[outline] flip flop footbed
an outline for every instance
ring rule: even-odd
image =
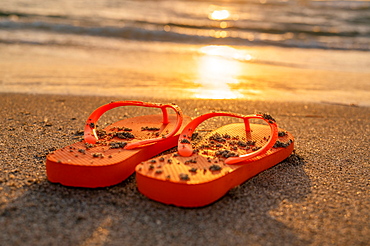
[[[274,147],[263,154],[238,164],[229,165],[224,162],[226,158],[236,156],[247,154],[258,150],[266,144],[270,137],[271,131],[269,126],[258,124],[250,124],[251,131],[246,133],[244,124],[230,124],[219,128],[209,133],[194,145],[193,143],[194,154],[189,157],[180,156],[178,153],[165,155],[142,163],[136,167],[136,174],[139,191],[150,198],[168,204],[186,207],[193,207],[204,206],[217,200],[225,194],[232,188],[244,182],[248,179],[280,162],[289,156],[293,150],[293,136],[289,133],[279,128],[279,137]],[[178,147],[181,148],[181,142]]]
[[[168,149],[177,145],[178,134],[153,144],[136,149],[130,150],[123,149],[126,144],[152,138],[156,138],[166,134],[173,129],[176,123],[176,115],[169,115],[170,124],[162,124],[163,115],[147,115],[125,119],[114,123],[103,130],[97,131],[99,141],[95,144],[89,144],[82,141],[73,144],[58,150],[51,154],[47,157],[46,166],[47,174],[49,181],[63,184],[67,186],[88,187],[93,188],[113,185],[121,182],[133,173],[136,165],[142,161],[146,160]],[[190,121],[190,117],[184,117],[184,124]]]

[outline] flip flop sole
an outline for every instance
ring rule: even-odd
[[[271,132],[268,126],[256,124],[250,124],[252,134],[249,137],[245,132],[244,124],[231,124],[220,128],[207,135],[204,139],[209,139],[209,136],[228,136],[229,139],[221,138],[213,143],[209,144],[210,140],[202,141],[197,144],[197,148],[201,150],[189,157],[185,157],[174,154],[165,155],[143,163],[136,167],[136,178],[139,191],[151,199],[167,204],[183,207],[199,207],[208,205],[216,201],[226,194],[230,189],[245,182],[247,180],[261,172],[277,164],[287,158],[292,152],[294,148],[293,140],[293,136],[289,133],[279,128],[281,133],[278,140],[278,144],[263,154],[243,162],[237,164],[229,165],[224,163],[225,157],[231,153],[244,154],[259,148],[267,141]]]
[[[126,139],[122,139],[115,137],[93,145],[87,144],[83,141],[75,143],[54,152],[47,157],[46,165],[47,177],[50,182],[57,183],[68,186],[93,188],[111,186],[120,183],[131,175],[135,171],[135,166],[141,162],[161,153],[166,150],[176,146],[179,135],[178,133],[173,136],[153,144],[148,145],[138,149],[126,150],[122,144],[125,141],[132,142],[160,136],[173,129],[176,121],[176,115],[169,115],[170,124],[162,124],[162,115],[147,115],[137,117],[125,119],[117,122],[109,126],[104,129],[107,135],[118,132],[121,138],[129,137]],[[189,117],[183,117],[184,125],[191,120]],[[131,133],[135,138],[130,140]]]

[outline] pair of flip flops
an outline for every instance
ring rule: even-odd
[[[275,121],[271,116],[266,114],[244,115],[232,113],[217,112],[205,114],[193,119],[184,115],[178,106],[171,104],[161,104],[136,101],[119,101],[104,105],[95,110],[89,117],[85,125],[84,134],[84,140],[58,150],[47,156],[46,165],[48,181],[68,186],[93,188],[110,186],[120,183],[136,171],[136,178],[138,190],[149,198],[163,203],[184,207],[198,207],[207,205],[214,202],[223,196],[232,188],[243,183],[250,178],[282,161],[290,155],[294,148],[293,144],[294,138],[290,133],[278,127]],[[162,114],[148,115],[124,119],[110,125],[102,130],[98,130],[96,124],[101,115],[111,109],[123,106],[136,106],[149,107],[161,109]],[[228,124],[208,132],[203,136],[198,135],[195,130],[201,123],[210,118],[220,116],[226,116],[242,119],[243,123]],[[163,152],[178,145],[177,151],[168,154],[158,155]],[[167,109],[172,109],[175,114],[168,114]]]

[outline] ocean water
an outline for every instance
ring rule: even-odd
[[[183,43],[235,45],[274,45],[288,47],[364,50],[370,50],[370,1],[327,1],[291,0],[245,0],[223,1],[191,0],[139,0],[135,1],[115,0],[58,0],[54,1],[34,0],[2,0],[0,7],[0,42],[24,42],[42,44],[48,43],[69,44],[76,42],[76,36],[107,37],[121,39]],[[66,37],[62,40],[54,37],[61,33]]]
[[[95,84],[80,78],[78,84],[74,84],[74,93],[97,94],[116,94],[131,88],[130,92],[133,96],[152,91],[154,86],[166,88],[168,84],[183,97],[216,98],[260,98],[262,89],[268,95],[267,91],[275,87],[286,94],[305,99],[370,105],[368,77],[370,42],[370,1],[268,0],[235,0],[231,1],[185,0],[139,0],[135,1],[115,0],[2,0],[0,6],[0,43],[26,45],[45,47],[74,48],[84,50],[108,50],[127,53],[127,59],[121,63],[129,67],[136,63],[139,68],[141,63],[135,62],[135,51],[139,57],[143,57],[142,53],[156,54],[147,65],[152,74],[148,76],[148,67],[145,75],[139,75],[139,79],[144,81],[144,85],[137,86],[137,79],[126,79],[121,85],[113,79],[106,79],[105,85],[110,83],[110,90],[98,83]],[[15,79],[16,73],[0,76],[0,91],[50,92],[45,88],[53,87],[53,81],[32,82],[34,87],[29,87],[26,80]],[[173,62],[184,58],[185,67],[197,66],[201,73],[188,69],[189,76],[183,76],[175,83],[156,76],[157,62]],[[321,79],[320,74],[313,75],[316,83],[302,78],[310,75],[309,71],[320,70],[345,72],[344,80],[332,85],[336,78]],[[308,69],[299,73],[300,79],[295,82],[282,82],[277,78],[282,78],[291,71],[295,72],[300,69]],[[263,65],[272,72],[264,77],[258,76],[251,71],[251,67],[257,70]],[[68,94],[72,85],[58,80],[58,91]],[[355,52],[355,57],[349,56],[347,52]],[[169,67],[175,71],[172,76],[177,72],[177,67]],[[349,86],[351,79],[357,81]],[[199,88],[207,93],[199,93]],[[286,79],[291,81],[292,74]],[[356,74],[362,74],[359,79]],[[164,75],[169,71],[162,71]]]

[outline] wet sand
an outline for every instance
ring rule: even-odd
[[[0,44],[0,92],[75,95],[117,96],[128,95],[139,98],[149,95],[158,98],[180,98],[231,99],[235,98],[252,100],[314,102],[326,102],[370,106],[370,52],[269,47],[247,47],[184,45],[165,43],[124,42],[120,46],[109,48],[52,45],[42,46],[27,44]]]
[[[112,187],[97,189],[68,188],[47,181],[45,171],[45,158],[48,153],[76,141],[87,117],[95,108],[112,100],[133,98],[91,97],[10,94],[2,93],[0,97],[0,155],[0,245],[368,245],[370,239],[369,162],[370,108],[328,104],[296,103],[236,100],[203,100],[179,99],[170,101],[178,103],[186,114],[193,117],[214,110],[230,111],[241,113],[268,112],[275,117],[280,126],[291,132],[296,137],[295,154],[283,162],[240,185],[214,204],[203,208],[187,209],[164,205],[147,199],[136,190],[135,174],[122,183]],[[116,120],[120,117],[142,114],[147,111],[128,109],[109,114],[101,120],[101,124]],[[158,102],[169,102],[164,100],[154,99]]]

